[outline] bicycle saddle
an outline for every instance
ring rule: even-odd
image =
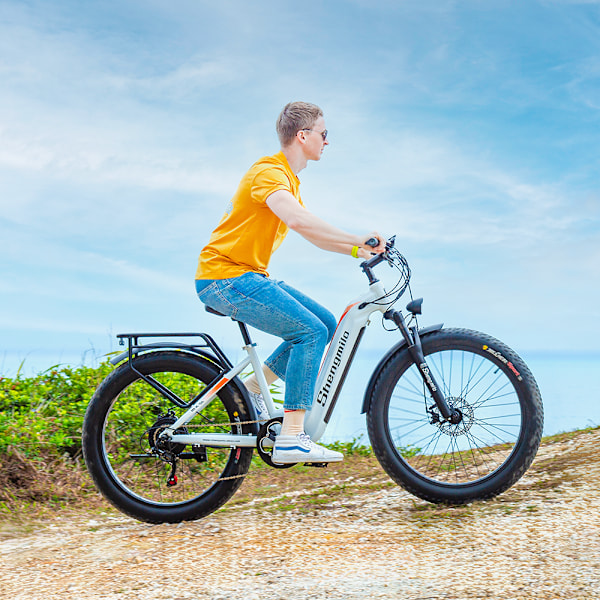
[[[228,316],[206,305],[205,306],[205,310],[210,313],[215,315],[223,317]]]

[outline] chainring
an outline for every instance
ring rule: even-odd
[[[284,464],[277,464],[272,461],[272,452],[275,439],[281,429],[282,419],[281,417],[276,417],[262,424],[259,430],[257,437],[256,448],[259,455],[264,462],[270,466],[277,469],[283,469],[291,467],[298,463]]]

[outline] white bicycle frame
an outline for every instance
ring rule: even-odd
[[[375,312],[386,312],[388,304],[383,299],[386,293],[383,284],[378,280],[369,285],[368,292],[356,299],[347,306],[338,324],[332,340],[325,355],[318,375],[312,407],[306,414],[304,425],[305,432],[315,441],[321,438],[329,422],[344,381],[371,315]],[[272,398],[262,370],[262,362],[257,354],[255,344],[250,344],[243,347],[249,356],[231,369],[201,397],[174,423],[162,433],[175,443],[190,444],[211,447],[256,447],[257,438],[254,434],[195,433],[177,434],[176,430],[185,426],[215,398],[220,390],[231,380],[242,373],[251,364],[271,418],[283,416],[283,409],[275,405]]]

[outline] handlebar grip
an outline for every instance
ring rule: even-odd
[[[372,247],[377,247],[379,244],[379,240],[376,238],[369,238],[365,243],[365,245]]]

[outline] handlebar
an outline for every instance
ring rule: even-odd
[[[400,273],[400,277],[394,289],[390,294],[397,292],[397,297],[400,297],[408,285],[410,278],[410,269],[404,256],[394,248],[395,244],[395,236],[392,236],[386,243],[386,250],[361,263],[361,267],[368,279],[370,285],[378,281],[373,272],[374,267],[385,261],[392,267],[396,268]],[[365,243],[371,246],[370,242],[375,241],[378,245],[379,241],[372,238]]]
[[[395,234],[386,243],[386,250],[382,253],[374,255],[374,256],[361,264],[361,268],[365,269],[366,268],[371,269],[385,260],[390,261],[390,257],[389,252],[394,248],[395,242]],[[375,238],[371,238],[365,242],[365,245],[375,247],[379,244],[379,240]]]

